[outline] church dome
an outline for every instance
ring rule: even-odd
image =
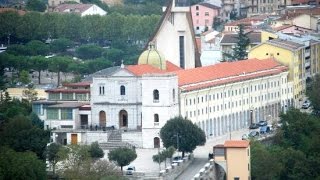
[[[162,70],[165,70],[166,68],[166,64],[164,56],[160,52],[155,49],[154,45],[150,44],[149,47],[149,49],[144,51],[140,56],[138,60],[138,64],[148,64],[158,68]]]

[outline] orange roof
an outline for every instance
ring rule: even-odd
[[[226,23],[225,26],[236,26],[242,24],[247,25],[251,25],[252,22],[263,21],[269,16],[265,15],[259,15],[261,16],[250,17],[234,21]]]
[[[166,70],[167,72],[171,72],[181,70],[183,69],[179,67],[169,61],[166,61]]]
[[[280,66],[285,67],[280,64],[274,60],[270,58],[265,60],[252,59],[232,62],[225,62],[209,66],[185,70],[181,70],[176,72],[179,78],[179,86],[183,86],[192,84],[201,83],[208,81],[218,80],[222,80],[225,78],[246,74],[246,76],[253,73],[265,70],[269,70]]]
[[[224,147],[229,148],[247,148],[249,145],[249,141],[243,140],[227,140],[226,142],[225,140]]]
[[[69,83],[63,84],[63,86],[68,87],[84,87],[82,86],[86,87],[84,86],[90,86],[91,82],[85,81],[81,82],[73,83]]]
[[[287,67],[282,65],[271,58],[262,60],[254,59],[243,60],[232,62],[225,62],[209,66],[202,67],[184,70],[171,63],[167,61],[167,70],[161,70],[157,68],[147,64],[139,65],[132,65],[126,66],[126,69],[132,73],[137,76],[141,76],[145,74],[150,74],[154,73],[159,74],[163,74],[171,72],[175,73],[178,77],[179,81],[179,87],[184,91],[188,91],[205,88],[218,85],[236,82],[267,76],[278,74],[282,72],[287,71]]]
[[[132,73],[137,76],[140,76],[144,74],[157,73],[163,73],[167,72],[162,70],[160,69],[159,69],[148,64],[142,64],[140,65],[129,65],[125,67],[126,69]]]

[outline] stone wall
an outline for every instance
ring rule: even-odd
[[[215,163],[215,162],[212,158],[209,163],[205,164],[205,166],[194,176],[194,180],[223,180],[225,176],[225,172],[221,166]]]
[[[83,133],[82,140],[83,144],[90,144],[96,141],[98,141],[100,143],[106,143],[108,140],[108,133],[104,131],[88,131],[85,133]]]
[[[160,179],[164,179],[165,180],[170,179],[174,179],[178,177],[191,163],[194,159],[193,153],[183,158],[183,160],[179,160],[178,163],[174,163],[170,166],[168,167],[164,170],[160,171]]]

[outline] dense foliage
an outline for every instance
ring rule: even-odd
[[[167,121],[167,123],[162,127],[160,132],[160,136],[163,142],[164,147],[168,148],[171,146],[175,147],[178,151],[182,151],[183,157],[185,152],[193,152],[194,149],[199,145],[204,145],[206,141],[205,133],[196,125],[191,122],[191,121],[180,116],[171,119]]]
[[[44,130],[43,129],[43,123],[35,114],[31,113],[31,107],[29,102],[27,101],[12,100],[7,93],[2,93],[0,103],[0,179],[46,179],[45,163],[43,155],[47,144],[49,141],[49,132]]]
[[[57,170],[57,174],[61,177],[67,179],[121,179],[121,174],[118,168],[108,161],[103,159],[98,159],[104,155],[100,152],[97,153],[92,151],[94,149],[100,149],[96,142],[94,145],[89,146],[83,145],[79,145],[61,146],[58,152],[54,151],[56,155],[55,158],[62,163],[58,166],[61,167]]]
[[[123,171],[123,166],[127,166],[128,165],[133,161],[136,159],[137,155],[135,151],[129,148],[125,147],[121,148],[119,148],[112,150],[108,153],[108,157],[110,161],[114,161],[117,165],[121,167],[121,171]]]
[[[320,86],[320,75],[318,74],[313,78],[310,90],[307,91],[307,94],[312,105],[314,113],[320,117]]]
[[[299,110],[292,109],[286,113],[281,115],[282,128],[279,129],[273,140],[272,145],[267,146],[256,142],[252,143],[251,148],[251,155],[252,179],[320,179],[320,145],[319,147],[320,139],[320,119],[312,115],[300,112]]]

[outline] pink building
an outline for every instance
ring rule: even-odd
[[[191,6],[191,10],[193,22],[194,29],[196,34],[199,34],[205,31],[206,27],[208,27],[208,30],[212,29],[212,28],[214,17],[219,16],[220,7],[207,3],[201,3]]]

